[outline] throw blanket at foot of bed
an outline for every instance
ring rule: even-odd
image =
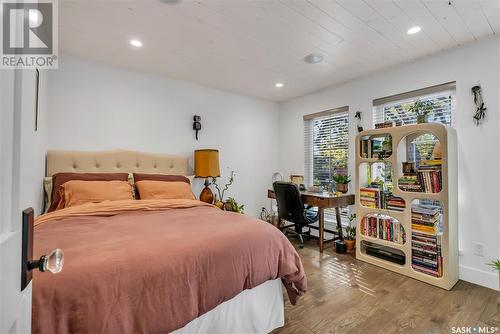
[[[33,282],[33,333],[166,333],[182,327],[187,323],[247,289],[255,287],[267,281],[281,277],[293,305],[306,290],[306,278],[299,256],[286,237],[270,224],[241,214],[225,212],[204,203],[192,200],[128,200],[83,205],[60,210],[37,218],[35,222],[34,253],[35,259],[57,247],[64,250],[65,264],[61,273],[54,275],[35,272]]]

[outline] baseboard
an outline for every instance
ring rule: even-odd
[[[459,279],[469,282],[495,290],[500,291],[499,284],[499,279],[498,275],[494,272],[489,272],[470,267],[461,265],[459,267]]]

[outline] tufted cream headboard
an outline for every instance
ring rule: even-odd
[[[87,152],[81,151],[47,151],[47,157],[46,176],[51,176],[56,173],[61,172],[92,173],[105,173],[120,172],[131,173],[135,172],[144,173],[152,173],[178,175],[188,175],[188,158],[182,156],[147,153],[123,150],[114,150],[110,151]]]

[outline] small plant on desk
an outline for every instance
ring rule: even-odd
[[[348,191],[348,183],[351,182],[350,176],[341,174],[334,174],[332,177],[336,184],[336,190],[343,193],[347,193]]]
[[[347,252],[351,252],[355,248],[356,238],[356,214],[351,214],[349,217],[349,225],[345,227],[345,238],[344,238],[346,245]]]

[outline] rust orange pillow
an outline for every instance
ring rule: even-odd
[[[108,200],[112,201],[117,200],[133,199],[133,194],[131,185],[126,181],[93,181],[71,180],[61,185],[59,190],[60,196],[60,200],[57,209],[59,209],[87,203],[97,203]]]
[[[73,173],[63,172],[61,173],[57,173],[52,176],[52,186],[50,206],[47,212],[51,212],[55,210],[59,207],[60,195],[60,186],[69,181],[75,180],[90,181],[128,181],[128,173]]]
[[[138,192],[141,199],[196,199],[191,189],[190,184],[184,181],[177,181],[169,182],[159,181],[146,180],[142,181],[139,181],[135,183]]]

